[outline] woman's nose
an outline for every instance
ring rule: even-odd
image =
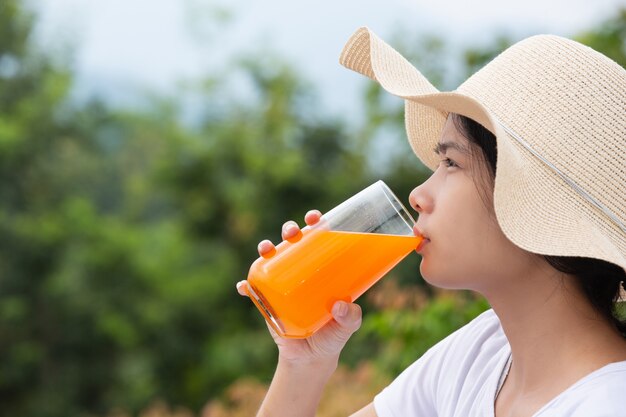
[[[417,187],[410,193],[409,198],[409,202],[412,208],[420,214],[427,212],[431,212],[433,207],[433,200],[431,195],[429,194],[426,186],[428,181],[426,181]]]

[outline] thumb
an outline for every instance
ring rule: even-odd
[[[335,321],[344,329],[350,333],[350,334],[358,330],[361,325],[362,319],[362,311],[359,305],[342,301],[338,301],[334,304],[331,312]]]

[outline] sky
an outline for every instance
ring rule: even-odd
[[[444,38],[451,48],[487,44],[499,33],[509,34],[517,39],[539,33],[548,33],[570,36],[593,25],[611,15],[621,6],[626,8],[626,0],[472,0],[427,1],[423,0],[299,0],[105,0],[30,0],[39,15],[38,38],[45,48],[51,49],[60,44],[69,45],[73,48],[73,63],[78,79],[75,89],[78,97],[96,93],[120,104],[143,91],[175,92],[178,82],[222,69],[233,56],[250,51],[273,50],[293,63],[303,75],[317,86],[323,103],[331,111],[346,111],[363,82],[360,77],[338,66],[338,57],[343,45],[353,31],[362,26],[368,26],[381,37],[390,36],[400,27],[415,33],[434,33]]]

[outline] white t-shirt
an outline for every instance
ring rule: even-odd
[[[374,398],[375,413],[380,417],[493,417],[496,393],[511,353],[509,345],[496,314],[490,309],[436,345],[409,367],[393,382]],[[610,364],[589,374],[571,386],[540,409],[534,417],[626,417],[626,361]]]

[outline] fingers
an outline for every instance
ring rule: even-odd
[[[263,240],[258,244],[257,249],[260,256],[264,257],[268,257],[274,254],[276,250],[274,244],[269,240]]]
[[[277,333],[276,332],[270,323],[266,320],[265,322],[270,334],[274,340],[278,342],[278,341],[283,338]]]
[[[299,240],[302,236],[302,231],[296,222],[292,221],[288,221],[283,224],[281,234],[282,239],[292,242]],[[264,240],[258,244],[258,251],[259,255],[266,257],[269,255],[271,256],[275,250],[275,246],[270,240]],[[305,216],[305,223],[310,226],[318,223],[322,215],[320,211],[316,210],[309,210]]]
[[[362,320],[362,311],[360,306],[356,304],[343,301],[338,301],[333,305],[332,314],[334,319],[346,332],[353,333],[360,328]]]
[[[292,241],[298,240],[301,236],[301,231],[297,223],[293,221],[287,221],[283,226],[281,235],[284,240]]]
[[[282,232],[282,238],[289,241],[293,242],[298,240],[302,236],[302,232],[297,223],[293,221],[288,221],[283,225]],[[318,223],[322,215],[319,210],[311,210],[306,213],[305,218],[305,222],[308,226],[312,226]]]
[[[241,296],[248,296],[247,289],[247,285],[248,285],[247,281],[243,280],[244,281],[241,281],[236,284],[236,288],[238,292]]]
[[[305,218],[305,223],[310,226],[314,225],[314,224],[318,223],[322,215],[320,211],[318,210],[311,210],[306,213]]]

